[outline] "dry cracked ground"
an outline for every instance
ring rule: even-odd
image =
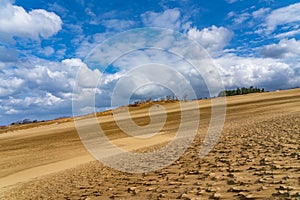
[[[162,169],[144,173],[126,173],[108,167],[93,159],[84,148],[75,129],[72,119],[61,119],[43,124],[4,128],[0,137],[0,199],[300,199],[300,89],[238,96],[227,98],[227,104],[226,119],[222,133],[212,151],[203,158],[198,157],[210,120],[210,100],[200,100],[200,127],[196,136],[192,143],[184,154],[172,164]],[[103,129],[110,140],[116,145],[129,151],[140,152],[152,152],[161,148],[171,141],[178,128],[180,117],[180,111],[176,103],[160,103],[167,111],[167,121],[160,133],[151,139],[136,140],[123,133],[112,119],[111,113],[98,114],[98,118]],[[131,116],[138,125],[145,125],[149,123],[151,119],[147,116],[149,105],[131,108]],[[88,122],[85,128],[89,131]]]

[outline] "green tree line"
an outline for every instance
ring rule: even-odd
[[[219,92],[218,96],[220,97],[221,96],[229,96],[240,95],[252,93],[258,93],[266,91],[263,89],[265,88],[260,88],[251,86],[248,88],[244,87],[231,90],[226,90]]]

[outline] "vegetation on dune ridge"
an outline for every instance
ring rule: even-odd
[[[14,122],[7,126],[0,126],[0,134],[10,131],[14,130],[18,130],[30,128],[40,126],[52,124],[56,123],[60,123],[73,121],[73,118],[71,117],[60,117],[62,118],[58,118],[50,120],[34,120],[26,119]]]
[[[135,100],[133,104],[130,104],[127,106],[132,107],[136,107],[147,104],[158,103],[162,103],[177,102],[179,101],[178,97],[173,95],[168,95],[164,97],[159,98],[161,99],[153,100],[152,98],[148,98],[139,100]],[[185,96],[182,99],[182,101],[186,101],[187,95],[183,95]]]
[[[258,93],[265,92],[264,88],[261,88],[261,89],[257,87],[250,86],[249,88],[244,87],[231,90],[226,90],[219,92],[218,96],[220,97],[223,96],[229,96],[240,95],[252,93]]]
[[[11,125],[18,125],[27,124],[40,122],[44,122],[45,120],[40,121],[36,120],[24,119],[25,120],[15,121],[17,122],[12,122]]]

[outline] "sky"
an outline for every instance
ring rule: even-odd
[[[182,87],[182,91],[190,91],[186,88],[192,88],[197,92],[189,94],[189,98],[202,97],[208,94],[202,89],[204,80],[197,76],[191,66],[167,52],[153,49],[140,49],[125,56],[121,56],[104,71],[100,67],[93,67],[87,62],[100,45],[115,41],[120,41],[108,47],[110,55],[115,55],[126,50],[132,41],[125,39],[124,30],[134,35],[131,30],[142,30],[149,27],[166,28],[181,34],[180,38],[184,37],[199,44],[207,53],[220,75],[222,84],[228,89],[253,86],[262,87],[269,91],[296,87],[300,87],[300,2],[289,0],[282,1],[274,0],[213,0],[209,1],[189,0],[173,1],[159,0],[129,1],[113,0],[108,1],[84,0],[59,0],[55,1],[35,0],[0,0],[0,125],[6,125],[25,118],[41,120],[45,120],[73,115],[71,104],[78,100],[81,104],[79,115],[110,108],[114,89],[119,84],[118,91],[133,91],[130,85],[143,85],[134,91],[131,97],[119,92],[116,98],[156,98],[170,94],[170,88],[187,84],[192,86]],[[132,66],[138,66],[149,63],[153,63],[150,68],[162,72],[154,74],[146,67],[141,70],[133,70]],[[145,44],[153,44],[153,38],[137,37]],[[147,84],[154,80],[168,80],[155,85]],[[169,38],[160,35],[160,43],[165,44]],[[177,49],[183,49],[187,43],[176,44]],[[94,107],[88,98],[94,95]],[[170,84],[169,89],[162,84]],[[97,56],[105,57],[103,53]],[[169,65],[168,70],[163,65]]]

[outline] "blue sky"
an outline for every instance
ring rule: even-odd
[[[83,97],[102,74],[103,84],[97,90],[96,110],[103,110],[110,106],[110,97],[115,85],[134,63],[146,61],[153,52],[137,52],[139,62],[132,56],[114,63],[119,67],[104,75],[100,69],[91,69],[84,61],[91,50],[104,41],[123,32],[137,28],[156,27],[172,29],[197,42],[208,52],[221,75],[223,83],[226,88],[233,88],[252,85],[265,88],[269,90],[283,89],[300,86],[300,3],[292,0],[281,1],[273,0],[223,0],[201,1],[197,0],[169,1],[114,1],[60,0],[56,1],[10,0],[0,0],[0,125],[27,118],[40,120],[72,115],[72,104],[73,88],[76,82],[76,75],[79,69],[83,69],[84,76],[79,85],[80,93]],[[163,96],[167,90],[160,87],[151,87],[147,87],[136,92],[135,96],[142,98]],[[191,74],[189,68],[178,64],[178,70],[188,77],[194,88],[201,87]],[[131,82],[137,84],[138,80],[143,74],[135,76]],[[82,109],[82,113],[88,113],[94,110],[87,107]],[[201,92],[196,93],[197,97],[201,97]]]

